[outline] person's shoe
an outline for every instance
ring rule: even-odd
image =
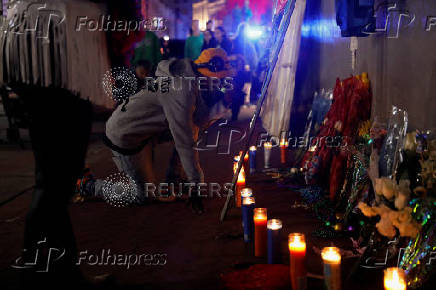
[[[84,202],[86,198],[90,196],[90,192],[87,189],[87,183],[94,180],[94,178],[91,172],[90,168],[86,167],[84,170],[82,177],[77,180],[76,186],[75,193],[72,199],[73,204],[74,203],[80,203]]]
[[[174,195],[169,195],[166,197],[160,196],[155,199],[159,202],[168,203],[170,203],[175,202],[177,199],[178,198]]]

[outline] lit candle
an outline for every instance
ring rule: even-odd
[[[243,223],[244,241],[247,242],[251,242],[253,238],[254,224],[253,213],[254,211],[255,201],[254,197],[250,196],[243,198],[242,205],[242,217]]]
[[[315,152],[316,151],[316,147],[318,146],[314,145],[309,147],[309,152]]]
[[[263,257],[266,256],[267,252],[267,209],[265,208],[255,208],[254,211],[254,217],[253,215],[255,230],[255,256],[259,257]]]
[[[392,268],[387,268],[384,272],[384,284],[385,290],[406,290],[406,283],[405,274],[403,270],[395,267],[390,267]]]
[[[268,264],[277,264],[281,263],[281,255],[280,240],[282,225],[282,221],[278,219],[272,219],[267,221],[267,258]]]
[[[264,145],[264,167],[266,168],[270,168],[270,159],[272,147],[272,143],[270,142],[265,142]]]
[[[245,168],[249,168],[249,156],[248,152],[247,152],[244,157],[243,160],[243,164]],[[242,156],[243,152],[244,151],[240,151],[239,156]]]
[[[251,146],[249,150],[249,156],[250,174],[253,174],[256,170],[256,148],[255,146]]]
[[[341,257],[339,249],[335,247],[326,247],[322,250],[321,254],[324,264],[324,271],[325,283],[327,290],[341,290]]]
[[[242,167],[240,173],[239,173],[236,185],[236,203],[237,207],[241,207],[242,202],[241,201],[241,192],[242,190],[245,186],[245,174],[244,167]]]
[[[233,172],[236,173],[238,167],[238,163],[240,159],[240,156],[234,156],[233,163]]]
[[[290,276],[292,288],[294,290],[307,289],[306,267],[305,265],[306,243],[304,234],[298,233],[291,233],[288,238],[288,243],[290,254]]]
[[[281,163],[283,164],[286,163],[286,149],[288,146],[288,141],[287,143],[286,139],[282,139],[280,142],[281,159]]]
[[[250,188],[243,188],[241,191],[241,198],[242,204],[244,199],[244,198],[248,197],[252,197],[253,195],[253,190]]]

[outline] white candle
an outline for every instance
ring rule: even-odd
[[[265,142],[264,145],[264,167],[266,168],[270,168],[270,159],[272,147],[272,143],[270,142]]]
[[[325,283],[327,290],[341,290],[341,257],[339,249],[335,247],[324,247],[321,254],[324,264],[324,271]]]

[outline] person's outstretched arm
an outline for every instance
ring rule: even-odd
[[[176,149],[180,157],[182,165],[190,182],[203,182],[204,179],[202,170],[200,166],[198,152],[194,149],[195,141],[193,130],[194,130],[193,115],[195,100],[195,95],[188,90],[186,82],[183,90],[177,91],[171,90],[167,93],[163,93],[160,99],[163,109],[169,125],[170,130],[174,140]]]

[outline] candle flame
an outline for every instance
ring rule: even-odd
[[[257,220],[266,220],[267,218],[267,212],[266,208],[255,208],[254,211],[254,219]]]
[[[247,159],[248,161],[249,155],[248,157],[248,153],[247,151],[244,157],[245,162]],[[244,151],[240,151],[239,156],[239,157],[242,156],[243,152]]]
[[[243,188],[241,191],[241,196],[245,198],[245,197],[249,197],[253,195],[253,192],[251,188]]]
[[[306,245],[304,237],[304,235],[299,233],[294,233],[289,235],[289,244],[288,244],[290,252],[291,251],[301,251],[301,252],[306,250]]]
[[[321,254],[323,260],[332,263],[340,263],[341,261],[341,257],[339,249],[335,247],[324,247]]]
[[[267,224],[267,228],[273,230],[278,230],[282,228],[282,221],[278,219],[272,219],[270,220],[269,220]]]
[[[267,149],[271,149],[272,147],[272,143],[270,142],[265,142],[264,144],[264,148]]]
[[[240,159],[240,156],[235,156],[234,159],[233,168],[233,172],[236,173],[238,167],[238,163]],[[244,180],[245,183],[245,172],[243,164],[240,172],[240,173],[238,177],[238,182],[242,177]],[[240,175],[242,174],[243,176]]]
[[[406,290],[406,282],[404,276],[404,271],[398,268],[393,267],[385,270],[384,279],[384,285],[386,290]]]
[[[248,149],[251,151],[256,151],[256,149],[257,151],[256,146],[252,146]]]
[[[233,168],[233,172],[236,173],[238,167],[238,163],[240,159],[240,156],[236,156],[234,157]]]
[[[288,145],[288,143],[286,139],[282,139],[280,142],[280,146],[283,147],[287,147]]]
[[[238,176],[237,183],[245,183],[245,173],[243,165],[241,169],[241,170]]]
[[[243,205],[248,205],[255,204],[255,200],[254,197],[250,196],[248,197],[244,197],[243,201],[242,202]]]

